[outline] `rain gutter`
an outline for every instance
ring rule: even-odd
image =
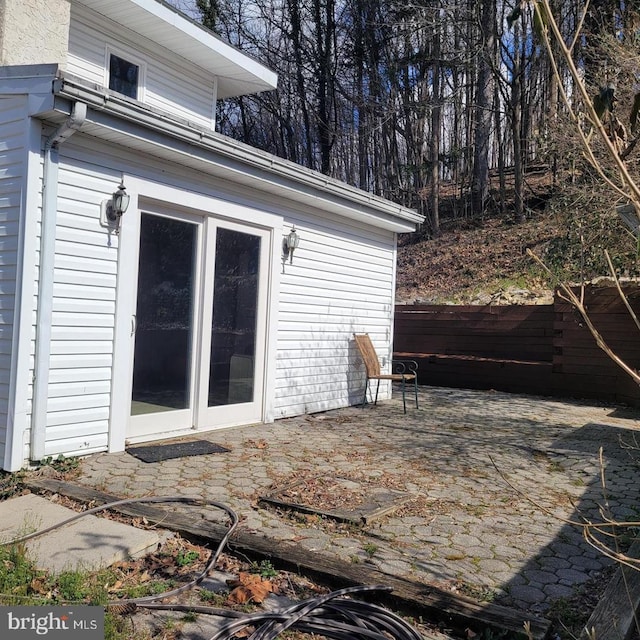
[[[387,218],[405,227],[401,231],[410,231],[424,221],[424,216],[413,210],[301,166],[212,131],[205,130],[187,121],[157,111],[94,85],[87,85],[77,78],[64,77],[54,81],[54,95],[87,103],[92,110],[108,112],[116,117],[175,138],[229,161],[224,167],[245,175],[249,173],[262,182],[274,182],[274,177],[294,184],[287,188],[312,190],[318,195],[331,199],[345,209],[358,208],[374,223],[376,217]]]

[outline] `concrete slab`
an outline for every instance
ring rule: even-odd
[[[29,554],[39,568],[58,573],[67,570],[91,570],[105,567],[118,561],[140,556],[156,548],[161,539],[156,531],[144,530],[93,515],[88,515],[74,522],[26,542]],[[47,528],[78,514],[73,511],[32,493],[0,502],[0,541],[6,543],[20,536]]]

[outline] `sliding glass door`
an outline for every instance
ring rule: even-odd
[[[166,215],[141,212],[136,311],[132,321],[133,347],[133,372],[129,436],[139,438],[192,428],[201,429],[260,420],[263,404],[268,258],[268,232],[204,216]]]

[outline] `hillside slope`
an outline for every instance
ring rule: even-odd
[[[398,303],[438,303],[449,302],[481,304],[507,302],[545,302],[550,300],[551,293],[540,270],[526,254],[527,247],[540,255],[548,243],[557,236],[562,226],[553,214],[538,213],[520,226],[499,218],[486,218],[480,222],[466,221],[451,221],[445,225],[440,236],[433,239],[425,238],[421,232],[404,235],[399,239],[396,296]]]

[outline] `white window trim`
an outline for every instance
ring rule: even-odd
[[[114,55],[138,66],[139,71],[138,76],[138,94],[136,100],[144,103],[146,95],[146,85],[147,63],[145,59],[135,52],[127,48],[120,46],[115,47],[107,43],[105,50],[104,75],[104,84],[105,88],[109,88],[110,78],[110,56]]]

